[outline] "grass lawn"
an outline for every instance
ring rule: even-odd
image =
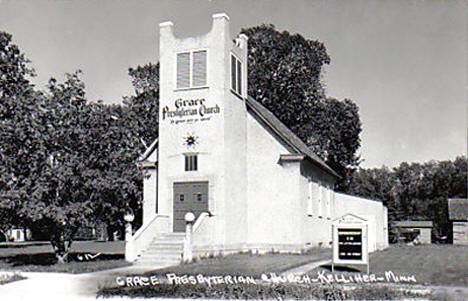
[[[391,271],[396,274],[403,275],[414,275],[418,283],[423,284],[451,285],[456,286],[468,286],[468,246],[441,245],[431,244],[433,245],[406,246],[408,245],[391,245],[388,249],[370,254],[370,273],[379,274],[383,274],[387,271]],[[311,272],[314,274],[318,271]]]
[[[252,300],[362,300],[397,300],[420,299],[421,295],[412,292],[395,290],[384,287],[364,287],[353,290],[345,290],[341,287],[329,285],[322,285],[304,286],[288,284],[263,285],[251,284],[238,284],[228,285],[224,284],[208,285],[181,285],[159,284],[161,285],[138,287],[128,287],[106,288],[99,291],[97,297],[109,297],[122,296],[134,298],[158,298],[181,299],[212,299],[217,300],[224,299],[235,300],[233,299]]]
[[[144,286],[127,286],[117,287],[115,285],[101,289],[98,295],[103,297],[116,296],[143,297],[183,298],[246,299],[323,299],[332,300],[399,300],[411,298],[437,298],[427,291],[425,296],[406,290],[399,290],[395,287],[375,285],[362,285],[353,290],[345,289],[339,285],[324,285],[318,284],[310,286],[291,284],[265,285],[257,284],[219,284],[208,286],[203,284],[189,285],[178,285],[164,284]],[[394,245],[386,250],[370,254],[370,272],[376,274],[383,274],[387,271],[391,271],[397,275],[414,275],[419,284],[431,284],[464,286],[468,285],[468,248],[450,245],[428,245],[416,246]],[[159,275],[163,276],[167,273],[175,273],[180,276],[202,274],[206,276],[211,275],[235,275],[252,276],[257,279],[263,273],[273,272],[278,273],[309,262],[329,258],[331,254],[331,249],[313,249],[306,255],[274,254],[258,255],[246,254],[239,254],[216,258],[205,259],[195,263],[185,264],[175,267],[156,270],[146,273],[146,276]],[[356,273],[356,270],[348,269],[335,270],[339,273]],[[313,277],[317,275],[317,270],[309,272]]]
[[[331,249],[315,248],[310,250],[305,254],[292,254],[270,253],[262,255],[257,255],[249,253],[236,254],[213,258],[208,258],[189,264],[182,264],[178,266],[160,269],[146,273],[146,275],[164,275],[167,273],[175,273],[179,275],[194,275],[198,274],[211,275],[238,275],[260,277],[262,273],[268,273],[273,272],[278,273],[313,261],[331,258]]]
[[[0,244],[0,269],[5,270],[33,271],[46,272],[58,272],[77,273],[92,272],[129,265],[124,259],[124,242],[121,241],[111,242],[77,241],[72,244],[70,255],[71,261],[65,264],[57,264],[53,250],[50,243],[38,243],[32,246],[30,243],[9,245],[10,244]],[[93,254],[102,253],[91,261],[81,261],[77,259],[88,253]]]

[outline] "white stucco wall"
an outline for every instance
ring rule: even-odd
[[[235,44],[230,36],[229,19],[225,14],[213,15],[213,24],[209,33],[198,37],[182,38],[175,37],[170,23],[160,24],[160,52],[161,72],[160,84],[161,88],[160,107],[175,110],[175,102],[179,99],[185,100],[202,99],[207,107],[219,107],[219,113],[201,117],[196,115],[191,118],[186,116],[165,118],[160,108],[159,125],[159,187],[158,196],[160,213],[169,215],[172,224],[173,210],[173,182],[209,181],[208,209],[214,216],[210,218],[210,223],[215,229],[212,234],[219,245],[245,244],[247,233],[246,199],[247,195],[246,132],[246,112],[244,100],[234,95],[230,90],[231,75],[230,62],[232,52],[242,60],[246,58],[247,50],[246,37],[240,37]],[[207,50],[207,87],[180,89],[176,89],[176,53],[195,50]],[[198,171],[184,171],[184,154],[191,152],[198,154]],[[190,147],[184,144],[184,138],[191,134],[197,138],[197,144]],[[247,90],[246,69],[244,63],[243,74],[243,98]],[[194,106],[195,110],[200,106]]]
[[[294,217],[300,215],[299,194],[299,162],[278,164],[280,154],[287,154],[288,150],[282,145],[256,120],[249,114],[247,118],[247,154],[248,174],[247,178],[248,184],[248,241],[250,246],[266,247],[266,245],[281,245],[300,244],[299,219]]]
[[[335,179],[312,163],[304,160],[301,164],[300,189],[300,197],[299,201],[302,207],[301,214],[297,216],[301,221],[302,244],[307,247],[314,247],[318,246],[325,247],[329,247],[332,238],[331,227],[331,222],[335,216],[334,213],[334,204],[332,192],[335,181]],[[320,205],[317,200],[317,195],[311,195],[309,185],[310,182],[317,187],[320,186],[326,196],[322,195],[322,200]],[[329,198],[329,208],[327,211],[327,201],[325,197]],[[308,210],[309,203],[311,201],[311,208]],[[319,204],[321,207],[319,210]]]
[[[157,198],[157,169],[153,167],[154,168],[148,168],[144,170],[143,189],[143,225],[145,225],[153,219],[156,213]]]
[[[386,229],[387,225],[384,225],[386,218],[386,211],[381,202],[374,201],[340,193],[335,193],[336,210],[335,213],[337,217],[341,216],[348,213],[354,214],[369,221],[369,242],[368,244],[370,252],[380,249],[386,248],[388,245],[388,241],[386,235]]]
[[[270,129],[247,112],[244,100],[247,89],[247,71],[246,67],[247,45],[246,37],[242,37],[235,43],[231,40],[228,18],[224,15],[214,15],[212,30],[206,34],[198,37],[175,38],[171,23],[160,24],[160,107],[175,110],[175,103],[178,99],[187,100],[202,99],[207,107],[219,107],[219,113],[206,116],[181,117],[177,116],[169,118],[160,111],[159,119],[158,174],[155,169],[147,169],[149,177],[145,179],[144,198],[144,222],[151,220],[155,211],[155,193],[157,193],[158,214],[169,215],[170,230],[173,222],[173,186],[175,182],[208,181],[208,209],[214,216],[207,217],[194,234],[193,241],[196,252],[227,251],[253,249],[264,250],[298,250],[312,246],[329,246],[331,239],[331,222],[335,218],[350,212],[369,219],[373,225],[373,246],[385,245],[384,214],[385,208],[379,203],[339,194],[329,193],[330,201],[329,212],[323,200],[321,215],[316,202],[312,202],[313,207],[309,210],[309,180],[331,191],[336,179],[309,160],[278,163],[281,155],[289,154],[289,150],[272,134]],[[202,49],[207,50],[207,86],[194,89],[176,89],[176,53]],[[230,91],[230,56],[232,52],[243,62],[243,94],[240,98]],[[186,153],[198,153],[198,171],[184,171],[184,157]],[[187,146],[183,140],[189,135],[197,137],[197,145]],[[149,159],[157,160],[155,151]]]
[[[215,235],[218,241],[224,240],[225,225],[223,219],[225,212],[224,197],[225,193],[224,186],[224,108],[225,82],[218,79],[225,77],[225,40],[228,33],[225,25],[226,19],[214,19],[212,30],[208,33],[199,37],[179,39],[174,36],[171,23],[160,24],[160,61],[161,65],[160,76],[160,108],[167,106],[170,110],[175,110],[175,101],[179,99],[185,100],[198,99],[204,99],[207,107],[220,107],[220,113],[208,116],[203,120],[197,116],[193,118],[185,117],[164,118],[160,109],[159,121],[159,187],[158,194],[160,213],[169,215],[172,229],[173,215],[173,188],[174,182],[209,181],[208,202],[209,210],[216,215]],[[195,49],[203,49],[207,51],[207,84],[205,88],[191,89],[176,89],[176,55],[180,52],[189,51]],[[188,152],[196,152],[198,156],[198,170],[186,172],[184,168],[184,155]],[[191,148],[184,144],[184,138],[190,135],[197,136],[197,144]],[[199,106],[192,107],[198,110]]]
[[[231,76],[230,60],[232,52],[242,62],[243,80],[242,90],[244,98],[246,97],[247,85],[247,70],[246,66],[247,54],[247,44],[246,37],[242,36],[239,40],[239,45],[232,43],[232,38],[226,41],[227,54],[225,63],[229,66],[226,70],[225,79],[226,90],[224,108],[224,143],[225,147],[224,152],[225,178],[225,226],[227,230],[225,234],[225,244],[229,249],[233,246],[239,247],[245,245],[247,238],[247,129],[247,113],[245,100],[231,92]]]

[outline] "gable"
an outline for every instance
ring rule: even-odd
[[[251,115],[253,117],[263,125],[266,126],[268,131],[281,143],[286,146],[290,153],[302,155],[309,160],[315,165],[337,178],[341,177],[320,158],[298,137],[272,113],[257,101],[250,96],[246,100],[247,110]]]
[[[153,142],[138,159],[139,164],[143,167],[154,167],[158,160],[158,138],[156,138]]]

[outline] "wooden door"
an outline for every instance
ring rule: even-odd
[[[208,182],[179,182],[174,184],[173,215],[174,220],[173,227],[173,232],[185,232],[185,214],[188,212],[192,212],[197,219],[201,213],[208,211]]]

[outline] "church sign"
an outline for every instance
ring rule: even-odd
[[[363,251],[362,248],[362,229],[358,228],[338,228],[338,258],[341,260],[362,260]]]
[[[347,214],[337,219],[332,223],[333,241],[333,252],[332,269],[333,271],[336,264],[344,264],[342,265],[354,264],[367,265],[367,270],[369,273],[368,250],[368,225],[367,220],[352,214]]]
[[[170,108],[169,106],[162,107],[162,119],[164,120],[168,119],[175,124],[187,122],[206,121],[210,119],[211,115],[220,113],[220,108],[217,104],[213,106],[209,106],[205,98],[189,99],[185,99],[179,98],[174,101],[174,108]]]

